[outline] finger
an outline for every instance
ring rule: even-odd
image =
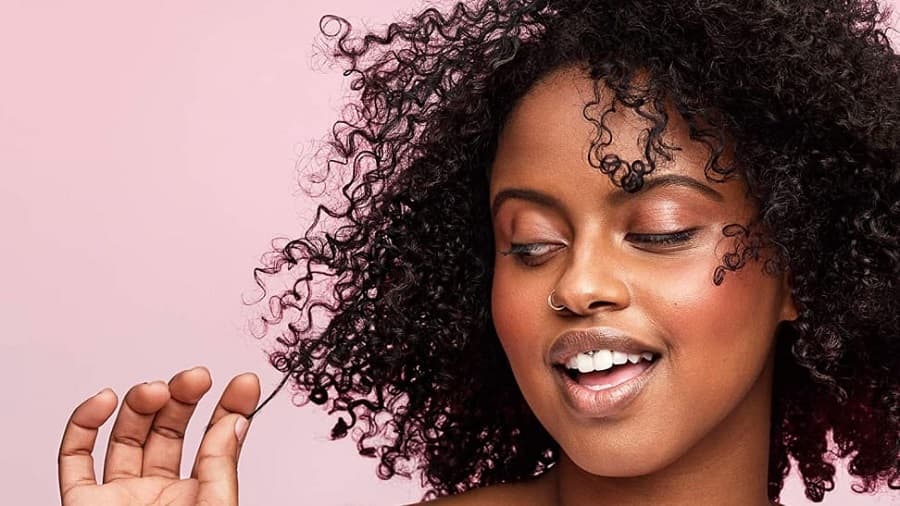
[[[228,414],[217,421],[205,435],[198,451],[196,469],[199,488],[197,499],[197,504],[213,504],[223,506],[236,506],[238,502],[237,457],[238,451],[249,426],[249,421],[241,415],[235,414]]]
[[[152,421],[156,413],[168,400],[170,396],[167,384],[161,381],[134,385],[126,394],[111,432],[104,466],[103,483],[122,478],[141,477],[144,447]]]
[[[245,373],[235,376],[231,380],[224,390],[217,405],[212,414],[209,423],[207,427],[210,427],[223,417],[231,413],[238,413],[246,416],[250,414],[255,408],[259,400],[260,394],[259,378],[253,373]]]
[[[142,471],[142,477],[157,476],[176,479],[180,478],[180,466],[183,448],[184,435],[188,424],[198,402],[211,386],[211,379],[208,370],[202,367],[197,367],[176,374],[168,384],[170,398],[154,418],[144,447]]]
[[[73,412],[66,426],[60,447],[58,458],[58,470],[61,499],[73,488],[84,485],[97,485],[92,454],[99,427],[106,422],[115,410],[118,400],[116,395],[111,389],[105,389],[81,403]]]
[[[244,373],[233,378],[225,388],[207,426],[207,431],[221,419],[230,414],[235,413],[247,416],[254,410],[259,400],[260,394],[259,378],[253,373]],[[193,478],[197,478],[197,466],[198,460],[195,460],[191,475]]]

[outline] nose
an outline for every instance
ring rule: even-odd
[[[573,246],[573,251],[566,269],[554,288],[555,292],[552,298],[554,305],[564,305],[569,312],[585,316],[598,312],[620,310],[629,306],[631,296],[627,280],[627,266],[620,262],[613,253],[614,247],[603,247],[595,243],[592,247],[581,247]]]

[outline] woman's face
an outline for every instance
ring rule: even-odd
[[[593,475],[632,476],[655,472],[704,445],[741,444],[731,439],[741,423],[768,421],[774,337],[778,322],[796,318],[785,277],[766,275],[754,261],[727,275],[719,287],[713,284],[713,272],[737,239],[723,236],[722,227],[733,223],[748,225],[756,212],[740,179],[714,184],[705,178],[703,168],[709,152],[704,145],[690,140],[683,119],[671,112],[666,141],[679,147],[672,161],[659,163],[639,193],[625,193],[586,161],[595,127],[583,117],[583,105],[594,98],[591,80],[570,68],[556,71],[537,84],[513,110],[501,135],[491,177],[490,190],[497,253],[492,288],[492,318],[518,384],[533,412],[573,462]],[[648,123],[626,107],[606,117],[614,138],[603,154],[615,154],[627,161],[642,159],[641,133]],[[629,336],[632,349],[621,348],[621,341],[579,341],[566,349],[555,340],[566,331],[598,328],[601,334]],[[652,353],[652,362],[644,358],[606,369],[615,350]],[[560,360],[589,372],[568,377]],[[531,244],[525,254],[505,254],[513,244]],[[510,189],[525,190],[501,201],[495,197]],[[547,303],[553,289],[553,303],[568,309],[554,312]],[[527,195],[543,195],[539,203]],[[587,364],[603,371],[590,373]]]

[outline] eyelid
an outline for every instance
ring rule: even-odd
[[[694,227],[669,232],[649,233],[629,233],[625,235],[626,240],[643,245],[647,248],[654,248],[658,250],[674,249],[687,243],[696,236],[701,227]],[[527,259],[535,259],[551,253],[565,246],[546,242],[516,243],[511,242],[508,250],[498,252],[504,255],[513,255],[517,262],[534,268],[544,262],[530,264]],[[535,254],[535,250],[539,250],[550,246],[550,252]]]
[[[550,246],[554,246],[554,243],[536,242],[530,243],[510,243],[510,249],[500,252],[504,254],[516,254],[527,253],[531,256],[540,256],[538,255],[534,255],[534,250],[539,249],[542,247]]]
[[[626,240],[643,244],[648,244],[657,247],[665,247],[682,244],[694,238],[701,227],[693,227],[691,228],[669,232],[655,233],[632,233],[626,234]]]
[[[510,243],[510,249],[498,252],[506,256],[512,255],[517,263],[530,267],[536,267],[544,262],[534,263],[529,263],[530,259],[538,258],[552,253],[557,249],[559,249],[566,246],[553,243],[539,242],[533,242],[531,243]],[[549,252],[538,254],[533,253],[536,249],[540,249],[543,247],[551,247]]]

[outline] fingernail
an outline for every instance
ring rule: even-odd
[[[249,422],[245,417],[240,417],[236,422],[234,426],[235,435],[239,443],[242,443],[247,431],[249,426]]]

